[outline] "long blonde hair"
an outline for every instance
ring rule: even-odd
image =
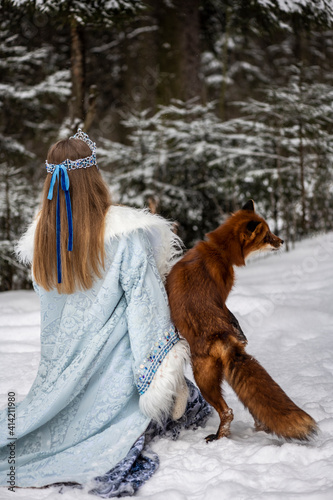
[[[65,193],[60,188],[61,240],[62,284],[58,284],[57,273],[56,236],[56,208],[57,198],[55,194],[52,200],[47,200],[52,174],[48,174],[44,184],[42,204],[35,235],[33,262],[33,273],[35,281],[47,291],[56,288],[59,293],[69,294],[79,289],[84,290],[91,288],[96,277],[101,277],[105,259],[104,238],[104,221],[106,212],[111,204],[111,200],[108,188],[96,166],[68,171],[70,186],[69,190],[71,199],[73,219],[73,251],[67,251],[68,235]],[[78,139],[69,139],[59,141],[50,148],[46,160],[51,164],[59,164],[67,159],[74,160],[85,158],[91,155],[91,151],[86,143]]]

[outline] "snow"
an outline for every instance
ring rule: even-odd
[[[258,0],[258,3],[263,7],[267,9],[271,9],[275,7],[276,3],[279,9],[283,12],[290,13],[295,12],[300,13],[304,10],[310,9],[315,13],[326,13],[328,19],[332,21],[333,8],[332,7],[331,0],[277,0],[277,2],[273,0]]]
[[[15,87],[11,84],[0,84],[0,96],[11,97],[9,98],[21,100],[33,99],[40,95],[45,93],[58,95],[60,97],[68,97],[71,93],[70,73],[69,70],[59,70],[52,74],[46,77],[45,80],[36,85],[28,86],[22,87],[24,86]]]
[[[247,351],[255,356],[296,403],[315,418],[320,428],[318,436],[307,444],[289,443],[262,432],[255,432],[250,414],[244,409],[228,385],[224,389],[225,397],[235,416],[229,438],[206,444],[203,437],[217,430],[218,420],[215,411],[204,429],[182,432],[178,441],[161,439],[151,446],[160,455],[160,469],[136,495],[140,499],[167,500],[269,500],[292,499],[331,500],[333,496],[333,319],[332,301],[333,281],[333,232],[300,242],[293,251],[256,257],[246,267],[237,269],[237,283],[228,301],[228,306],[238,318],[249,342]],[[5,407],[7,391],[16,391],[20,400],[28,392],[37,371],[39,359],[39,305],[37,295],[29,291],[0,293],[0,407]],[[15,490],[17,499],[33,499],[92,500],[92,496],[81,490],[68,490],[60,497],[55,488],[44,490]],[[11,492],[1,487],[0,500],[12,499]],[[192,377],[189,367],[188,375]]]

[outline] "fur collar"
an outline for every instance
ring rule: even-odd
[[[182,244],[180,238],[173,233],[172,228],[172,222],[168,221],[160,216],[151,214],[147,209],[140,210],[129,207],[112,205],[108,211],[105,218],[105,242],[113,238],[119,238],[133,231],[140,229],[144,229],[147,233],[149,239],[152,246],[157,266],[162,277],[165,277],[167,273],[171,268],[173,259],[182,253]],[[20,261],[30,265],[33,259],[34,243],[34,237],[38,219],[38,215],[20,239],[16,247],[16,255]]]

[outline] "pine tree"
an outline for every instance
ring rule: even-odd
[[[243,122],[244,138],[244,149],[253,146],[253,137],[257,138],[257,147],[261,154],[260,160],[251,152],[253,163],[248,176],[255,192],[257,191],[255,179],[260,179],[263,184],[269,186],[265,195],[265,189],[259,195],[266,202],[265,212],[270,211],[278,231],[282,221],[287,240],[304,235],[319,229],[317,224],[320,211],[327,229],[328,216],[327,209],[331,210],[330,191],[332,183],[332,171],[329,160],[331,156],[333,136],[333,108],[332,104],[333,90],[332,85],[313,83],[303,80],[303,68],[294,68],[296,73],[287,86],[267,89],[265,100],[259,101],[252,99],[242,104],[240,109],[247,114]],[[318,190],[322,191],[318,197]],[[309,67],[307,72],[311,74]]]
[[[1,105],[0,112],[0,162],[1,166],[0,175],[1,192],[0,201],[0,226],[1,256],[0,290],[25,286],[28,278],[14,258],[13,251],[17,239],[32,218],[33,213],[38,204],[38,194],[42,172],[41,162],[38,158],[39,154],[45,155],[45,150],[55,127],[51,118],[58,119],[59,114],[65,108],[70,92],[69,72],[61,66],[62,57],[54,52],[51,45],[47,42],[41,43],[31,19],[15,7],[7,6],[7,16],[0,19],[0,46],[2,82],[0,86]],[[42,22],[39,30],[46,29]]]
[[[59,133],[60,137],[76,131],[79,124],[85,131],[89,130],[95,117],[95,111],[97,94],[95,83],[86,90],[85,27],[91,25],[102,27],[110,27],[115,23],[126,17],[133,15],[144,6],[141,0],[101,0],[97,2],[90,0],[84,2],[77,0],[70,2],[66,0],[41,0],[41,2],[33,2],[35,10],[49,16],[69,29],[72,93],[70,103],[70,114],[64,121],[63,128]],[[32,1],[26,0],[26,4],[30,5]]]
[[[234,182],[237,162],[238,150],[233,144],[238,141],[238,133],[232,121],[224,123],[219,120],[213,111],[214,103],[203,106],[192,101],[174,101],[168,106],[160,106],[159,110],[152,116],[146,111],[131,114],[122,122],[130,131],[128,137],[130,144],[124,145],[117,143],[105,141],[104,157],[100,162],[106,169],[109,164],[112,173],[110,177],[115,188],[114,198],[119,202],[136,206],[154,206],[160,213],[177,221],[180,235],[185,241],[187,245],[191,245],[205,233],[218,225],[225,213],[237,206],[239,201]]]
[[[283,231],[289,240],[311,231],[330,228],[332,216],[332,154],[330,104],[315,93],[315,83],[327,86],[316,88],[322,95],[331,93],[333,54],[331,42],[332,6],[328,0],[281,2],[277,0],[216,0],[174,1],[132,0],[106,1],[4,0],[1,4],[0,31],[1,81],[0,135],[1,147],[0,240],[13,243],[26,225],[25,212],[10,205],[10,200],[26,199],[29,207],[36,207],[46,150],[56,139],[70,136],[80,121],[99,145],[99,156],[114,192],[114,199],[139,206],[143,205],[179,221],[179,231],[189,245],[219,223],[226,213],[237,208],[250,196],[259,202],[259,209],[269,216],[275,229]],[[15,267],[3,287],[15,286],[22,277]],[[4,242],[1,254],[8,266],[10,253]],[[24,198],[17,180],[28,187]],[[303,67],[299,82],[295,76],[296,67]],[[234,101],[247,102],[244,108],[235,107]],[[296,106],[294,110],[287,98],[291,93]],[[184,13],[191,15],[183,30]],[[169,102],[174,96],[185,101]],[[120,124],[119,112],[127,117]],[[193,94],[200,100],[187,101]],[[8,237],[7,227],[14,228]]]
[[[19,264],[15,258],[14,252],[17,241],[17,236],[23,228],[29,224],[34,214],[36,203],[36,192],[30,187],[25,178],[24,167],[18,168],[11,165],[11,163],[18,163],[18,158],[21,158],[21,163],[31,158],[31,154],[23,149],[21,145],[11,139],[10,144],[5,144],[6,140],[0,136],[0,147],[5,154],[1,152],[0,169],[0,191],[2,195],[0,199],[0,266],[1,270],[0,277],[0,290],[7,290],[29,286],[29,275],[25,267]]]

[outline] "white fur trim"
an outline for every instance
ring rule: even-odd
[[[171,414],[177,394],[184,389],[186,384],[184,376],[184,363],[189,360],[189,348],[186,341],[182,339],[170,350],[159,367],[147,391],[141,396],[139,401],[140,409],[146,416],[158,422],[162,422],[162,418]],[[177,412],[176,418],[180,418],[179,412],[180,407]]]
[[[139,210],[129,207],[115,205],[110,207],[105,218],[105,242],[111,238],[118,238],[138,229],[145,229],[153,249],[154,255],[159,272],[163,279],[171,268],[173,259],[181,255],[183,247],[180,239],[172,230],[172,222],[169,221],[159,216],[149,213],[148,209]],[[20,261],[27,264],[31,263],[33,259],[34,243],[34,237],[38,219],[38,216],[28,228],[19,241],[16,247],[16,255]]]
[[[155,214],[151,214],[148,209],[136,209],[124,206],[112,206],[107,213],[105,220],[105,240],[115,237],[120,237],[138,229],[143,229],[146,231],[151,244],[158,269],[162,278],[164,278],[170,270],[174,259],[182,254],[183,250],[183,246],[181,240],[172,230],[173,223]]]
[[[25,264],[31,264],[33,259],[34,245],[34,238],[35,232],[37,225],[38,218],[37,216],[29,226],[26,231],[22,236],[15,247],[15,253],[19,261]]]
[[[189,390],[184,378],[184,384],[180,387],[178,389],[174,405],[172,412],[172,418],[173,420],[177,420],[181,418],[184,414],[189,396]]]

